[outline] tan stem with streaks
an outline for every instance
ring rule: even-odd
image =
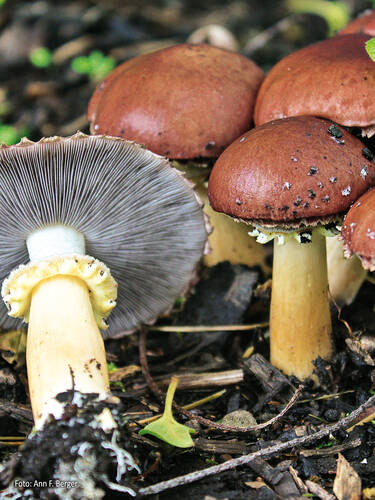
[[[30,395],[35,423],[38,428],[42,425],[48,413],[48,405],[58,393],[73,389],[86,393],[96,393],[103,396],[109,393],[109,384],[106,360],[103,340],[94,317],[87,286],[81,279],[72,276],[58,275],[41,281],[35,288],[32,293],[27,341],[27,361]]]
[[[319,356],[325,359],[329,359],[332,353],[331,330],[332,332],[328,295],[328,285],[325,237],[313,230],[311,243],[299,243],[293,238],[286,238],[285,243],[281,245],[275,242],[274,247],[274,256],[270,321],[271,343],[271,362],[288,375],[294,375],[303,380],[311,375],[314,368],[313,361]]]

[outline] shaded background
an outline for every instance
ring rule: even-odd
[[[302,0],[278,1],[239,0],[235,1],[215,0],[156,0],[123,1],[119,0],[29,1],[0,0],[0,140],[9,144],[16,142],[25,134],[35,141],[44,136],[73,134],[77,129],[88,132],[86,109],[90,97],[98,81],[113,67],[134,56],[176,43],[184,42],[195,29],[212,23],[224,26],[234,35],[240,51],[252,58],[266,71],[282,57],[300,47],[329,36],[348,16],[353,17],[362,10],[372,6],[372,2],[363,0],[325,1],[320,15],[298,13],[311,9],[311,1]]]

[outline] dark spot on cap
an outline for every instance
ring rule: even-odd
[[[241,205],[242,203],[242,201],[240,199],[236,198],[236,203],[237,205]]]
[[[301,197],[298,196],[293,203],[296,207],[300,206],[300,205],[302,201]]]
[[[280,208],[277,209],[280,211],[286,212],[289,208],[289,207],[290,206],[284,205]]]
[[[314,199],[316,197],[316,193],[311,189],[308,189],[308,194],[309,198]]]
[[[123,127],[120,131],[121,134],[124,134],[125,133],[125,129]]]
[[[169,154],[169,150],[165,150],[163,153],[164,156],[167,156]]]
[[[266,202],[265,207],[268,211],[269,210],[273,208],[267,203]]]
[[[316,174],[318,172],[318,168],[314,166],[311,166],[309,171],[308,174],[310,176]]]
[[[329,179],[331,183],[336,183],[337,181],[337,177],[333,176],[334,177],[330,177],[330,179]]]
[[[318,187],[322,189],[324,186],[322,182],[320,181],[317,183]]]
[[[327,203],[331,200],[330,199],[329,195],[326,195],[320,199],[325,203]]]
[[[311,137],[312,135],[312,134],[308,132],[307,131],[305,135],[308,137]]]
[[[291,161],[296,162],[298,161],[298,158],[294,157],[296,156],[291,156]]]
[[[374,160],[373,159],[373,155],[369,148],[365,147],[362,149],[362,153],[365,158],[370,161]]]
[[[334,138],[338,139],[342,137],[343,135],[342,131],[335,125],[333,124],[331,124],[328,129],[328,131]]]
[[[207,150],[210,150],[214,148],[215,146],[215,141],[209,141],[205,146],[206,151]]]
[[[297,215],[297,211],[293,210],[292,213],[292,214],[295,218]]]
[[[310,203],[306,202],[303,204],[303,208],[307,208],[305,209],[309,208],[309,204]]]

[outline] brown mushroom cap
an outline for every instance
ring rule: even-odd
[[[339,36],[319,42],[297,51],[286,57],[276,64],[265,79],[259,91],[254,114],[254,121],[257,126],[269,121],[290,116],[305,115],[312,115],[326,118],[345,126],[369,127],[375,123],[375,64],[369,57],[365,49],[365,43],[371,36],[364,34],[352,34]]]
[[[361,14],[338,33],[341,35],[343,34],[358,33],[365,33],[375,37],[375,9],[368,9]]]
[[[345,253],[347,257],[351,256],[354,252],[360,258],[364,267],[373,271],[375,267],[375,189],[371,189],[358,199],[347,213],[342,228],[342,235],[344,242]]]
[[[300,116],[271,122],[247,132],[224,151],[217,161],[210,176],[208,190],[211,205],[217,211],[248,221],[255,221],[264,226],[292,227],[329,222],[343,212],[371,185],[375,183],[375,166],[370,152],[361,141],[343,129],[323,119],[307,116]]]
[[[154,152],[174,159],[215,158],[237,137],[251,126],[256,93],[263,78],[263,72],[254,62],[239,54],[208,45],[196,45],[182,44],[129,60],[114,70],[97,88],[90,102],[88,112],[92,133],[118,136],[141,143]]]

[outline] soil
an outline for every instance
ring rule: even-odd
[[[258,35],[290,15],[284,3],[272,1],[180,0],[136,0],[8,1],[0,4],[0,135],[2,125],[11,125],[13,136],[27,135],[33,141],[45,136],[73,134],[79,129],[88,134],[87,103],[97,84],[95,77],[77,73],[72,67],[73,59],[99,49],[117,65],[131,57],[171,44],[183,42],[198,27],[214,23],[225,25],[235,36],[243,50]],[[336,422],[363,404],[375,390],[375,325],[374,321],[375,285],[370,274],[352,305],[339,311],[332,305],[332,312],[336,354],[330,363],[317,359],[316,368],[319,385],[306,381],[298,401],[283,417],[264,429],[246,433],[231,432],[208,428],[183,415],[177,420],[195,427],[194,448],[178,449],[149,436],[138,436],[138,421],[161,412],[164,406],[147,385],[141,373],[137,333],[106,342],[108,361],[117,365],[119,376],[111,375],[111,388],[120,401],[116,407],[120,431],[119,442],[132,452],[143,475],[130,472],[125,481],[135,490],[303,436],[307,436]],[[261,326],[251,331],[229,331],[189,333],[148,331],[146,352],[151,376],[162,382],[172,374],[218,372],[240,377],[232,381],[191,383],[176,393],[175,401],[184,406],[225,388],[225,393],[191,412],[217,422],[235,410],[243,410],[242,417],[248,420],[250,411],[259,424],[278,415],[300,383],[295,379],[286,377],[268,364],[268,327]],[[375,420],[348,431],[341,430],[306,447],[294,447],[266,459],[260,458],[246,465],[149,497],[163,499],[270,499],[317,495],[310,481],[332,496],[339,452],[343,455],[360,478],[362,490],[375,488]],[[0,472],[3,488],[12,478],[47,480],[53,473],[53,463],[67,453],[81,437],[100,446],[100,434],[88,436],[79,430],[71,433],[68,441],[59,451],[55,440],[67,430],[53,421],[40,436],[26,441],[20,452],[16,452],[19,443],[11,444],[5,438],[11,436],[26,437],[32,429],[32,419],[27,394],[26,372],[19,340],[8,346],[0,345],[0,454],[4,465]],[[201,269],[201,279],[186,301],[177,302],[170,316],[161,318],[155,326],[253,324],[267,322],[269,307],[269,287],[264,285],[269,277],[260,270],[223,263],[211,269]],[[310,15],[292,17],[288,30],[275,33],[248,54],[266,71],[282,57],[298,48],[327,37],[327,26],[322,18]],[[48,47],[53,61],[42,69],[30,63],[30,55],[36,47]],[[116,481],[116,468],[112,456],[98,454],[109,481]],[[111,489],[103,478],[94,475],[106,499],[125,495]],[[369,1],[350,0],[353,16],[373,3]],[[33,492],[36,498],[59,498],[46,490]]]

